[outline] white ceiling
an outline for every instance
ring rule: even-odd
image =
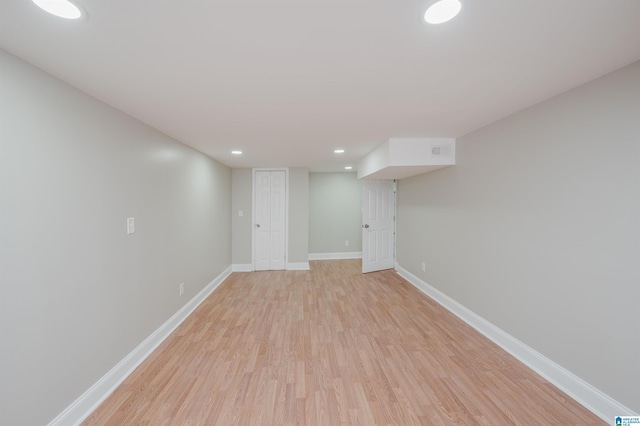
[[[640,0],[463,0],[463,10],[455,20],[437,27],[424,24],[421,17],[430,0],[76,0],[90,15],[85,21],[67,21],[47,15],[27,0],[0,0],[0,47],[142,121],[232,167],[308,167],[316,171],[341,170],[392,137],[458,137],[516,111],[640,59]],[[246,153],[239,158],[230,154],[231,149],[241,149]],[[346,153],[340,156],[333,154],[334,148],[344,148]]]

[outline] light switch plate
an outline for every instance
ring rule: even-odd
[[[133,234],[135,231],[135,219],[134,217],[130,217],[128,218],[127,219],[127,235]]]

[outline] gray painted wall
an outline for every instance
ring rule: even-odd
[[[252,180],[252,169],[248,168],[232,169],[232,262],[234,265],[243,264],[247,265],[252,263],[252,252],[251,248],[252,240]],[[238,213],[241,209],[243,213],[243,217],[239,217]]]
[[[289,254],[288,259],[288,263],[308,263],[309,234],[309,172],[307,168],[290,168],[289,171],[289,223],[288,248]]]
[[[43,425],[52,420],[231,264],[231,173],[230,169],[156,131],[0,50],[0,116],[2,120],[0,149],[0,425]],[[126,236],[126,217],[136,218],[136,233]],[[178,283],[185,282],[185,295],[179,297]]]
[[[309,214],[308,169],[304,168],[289,168],[289,186],[288,190],[289,206],[288,253],[287,263],[302,263],[308,261],[308,218]],[[233,228],[233,265],[252,263],[252,213],[253,203],[252,196],[253,174],[252,169],[233,169],[232,196],[233,212],[232,216]],[[238,217],[238,212],[241,208],[243,212],[243,218]]]
[[[314,254],[331,253],[362,252],[362,231],[361,227],[362,219],[362,182],[357,179],[357,173],[309,173],[309,197],[310,201],[309,230],[309,252]],[[349,246],[345,246],[345,240],[349,240]]]
[[[640,297],[640,218],[640,61],[627,67],[464,136],[457,141],[457,166],[398,182],[397,261],[404,268],[636,412],[640,412],[640,362],[640,321],[637,314]],[[426,273],[419,268],[424,260]]]

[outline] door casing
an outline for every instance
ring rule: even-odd
[[[252,267],[255,272],[256,268],[256,222],[256,172],[261,171],[285,171],[285,210],[284,239],[284,269],[286,269],[288,254],[288,244],[289,210],[289,168],[254,168],[252,171]]]
[[[363,273],[395,268],[396,239],[396,194],[397,188],[395,180],[363,180],[362,185],[362,269]],[[371,261],[371,237],[376,238],[374,239],[376,253],[372,256],[376,259]],[[376,211],[376,218],[372,220],[370,212],[372,201]],[[384,208],[384,196],[380,194],[386,190],[388,209]],[[387,237],[387,246],[380,246],[385,240],[385,233]],[[370,198],[372,194],[376,197],[374,201]],[[387,219],[381,217],[387,215]],[[389,257],[383,257],[386,253]]]

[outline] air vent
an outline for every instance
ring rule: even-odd
[[[451,146],[439,145],[437,146],[432,146],[431,150],[431,154],[434,156],[445,156],[447,157],[451,156]]]

